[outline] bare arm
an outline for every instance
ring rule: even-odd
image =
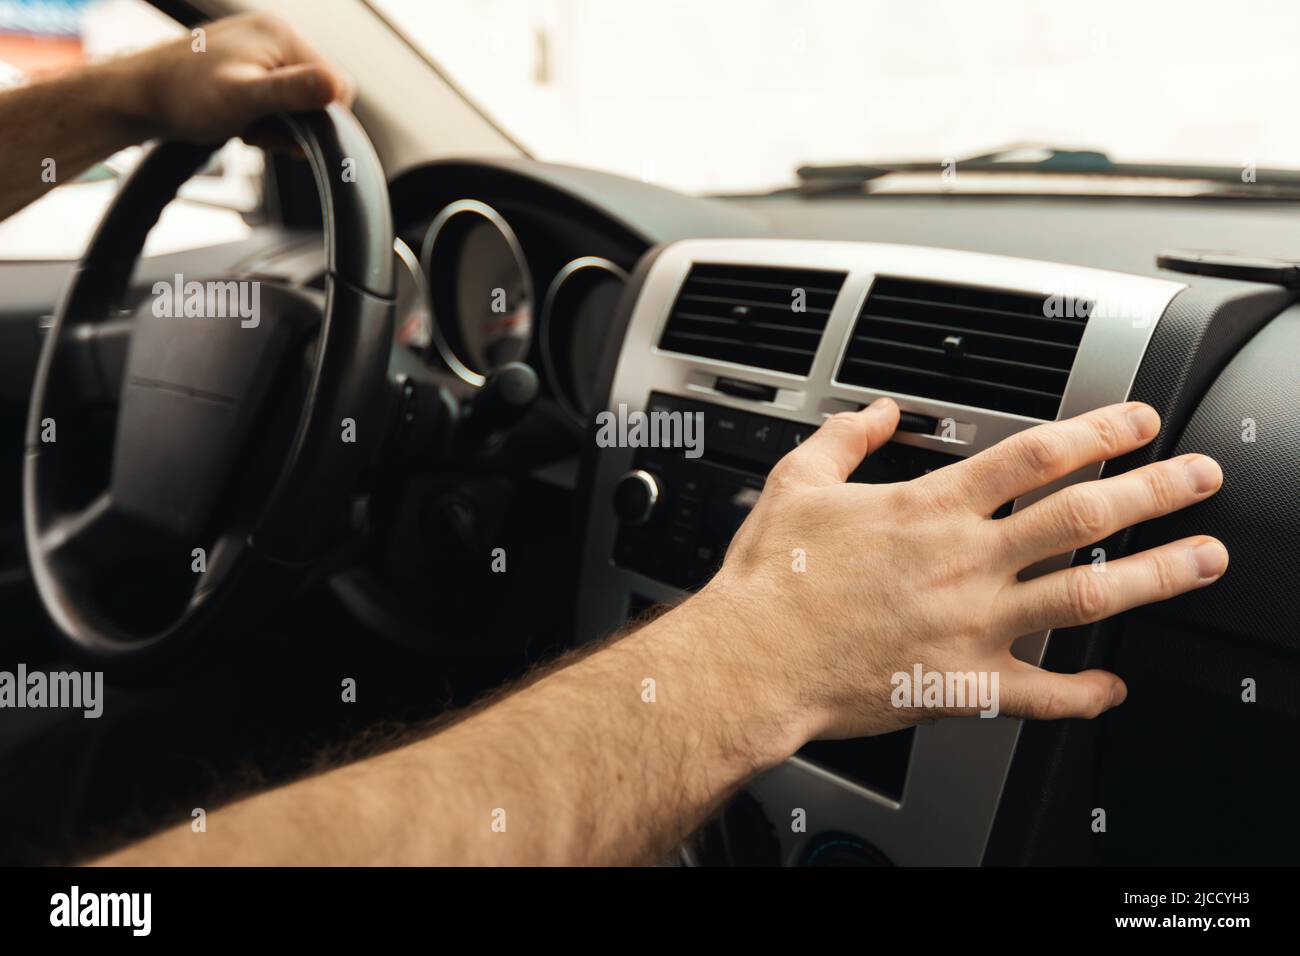
[[[1159,419],[1146,405],[1117,406],[1025,432],[965,462],[908,483],[879,486],[844,483],[864,455],[887,440],[898,420],[897,406],[884,399],[862,412],[836,416],[775,468],[758,504],[735,538],[720,573],[702,592],[657,621],[423,741],[235,804],[210,815],[204,834],[178,827],[106,858],[103,863],[597,864],[651,862],[706,819],[727,795],[813,738],[878,734],[944,715],[972,715],[980,706],[921,709],[891,702],[892,677],[919,664],[928,670],[998,674],[1000,712],[1036,718],[1092,717],[1121,702],[1127,690],[1111,673],[1053,674],[1014,659],[1009,650],[1014,637],[1049,627],[1084,623],[1212,583],[1226,568],[1227,551],[1213,538],[1192,538],[1109,563],[1103,574],[1084,566],[1021,582],[1018,572],[1040,560],[1099,540],[1128,525],[1187,506],[1214,493],[1223,478],[1215,462],[1195,454],[1061,491],[1006,519],[990,520],[998,505],[1094,462],[1120,455],[1154,438]]]
[[[0,191],[0,218],[6,218],[57,184],[74,179],[92,164],[126,147],[150,138],[148,120],[137,111],[141,98],[132,88],[137,81],[127,59],[73,72],[63,77],[0,93]]]
[[[746,778],[793,752],[809,729],[789,721],[779,682],[764,683],[755,674],[749,687],[736,686],[746,674],[713,652],[723,650],[716,624],[730,616],[721,602],[702,597],[571,665],[557,671],[428,740],[249,799],[209,815],[206,833],[196,834],[185,824],[101,861],[106,864],[608,864],[659,860]],[[653,703],[642,683],[654,680]]]
[[[351,82],[330,66],[290,27],[274,17],[255,15],[221,20],[206,27],[200,51],[189,37],[141,53],[82,69],[54,79],[0,92],[0,219],[5,218],[56,185],[70,181],[94,163],[128,146],[161,136],[216,143],[243,131],[266,114],[323,107],[335,99],[351,99]]]

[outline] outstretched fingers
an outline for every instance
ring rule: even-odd
[[[1216,461],[1203,455],[1192,454],[1158,462],[1115,477],[1072,485],[995,524],[1007,551],[1019,568],[1096,542],[1132,525],[1171,513],[1212,496],[1222,485],[1223,473]]]
[[[1133,608],[1166,599],[1213,583],[1227,570],[1228,552],[1221,542],[1209,536],[1195,536],[1102,564],[1077,566],[1009,586],[1004,593],[1007,604],[1002,611],[1009,633],[1029,634],[1055,627],[1076,626],[1091,623]]]
[[[980,514],[988,515],[1006,502],[1050,484],[1085,466],[1113,458],[1145,445],[1159,432],[1160,418],[1153,408],[1141,403],[1128,403],[1104,407],[1070,419],[1029,428],[958,464],[938,470],[917,481],[946,486],[944,498],[969,502]]]

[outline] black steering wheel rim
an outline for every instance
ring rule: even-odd
[[[309,161],[321,199],[326,251],[325,302],[300,417],[283,464],[255,521],[220,544],[179,618],[147,634],[129,633],[114,624],[85,592],[80,574],[58,557],[69,515],[51,494],[59,464],[43,434],[56,370],[75,330],[106,321],[124,295],[147,235],[166,205],[216,148],[170,141],[153,147],[117,194],[75,270],[41,350],[29,406],[23,474],[24,534],[35,587],[58,632],[80,653],[105,666],[144,670],[190,656],[197,638],[226,626],[244,626],[280,594],[290,578],[312,564],[330,545],[322,514],[344,507],[358,476],[377,450],[383,429],[384,389],[392,335],[394,282],[392,220],[383,168],[364,130],[349,111],[335,104],[323,111],[282,117]],[[340,422],[352,419],[352,442],[341,441]],[[114,481],[122,463],[115,448]],[[123,396],[137,382],[123,382]]]

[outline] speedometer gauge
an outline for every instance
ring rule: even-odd
[[[486,221],[472,222],[462,241],[455,275],[458,324],[467,359],[478,369],[491,369],[526,356],[532,333],[532,304],[526,276],[507,237],[496,224]]]
[[[474,200],[459,200],[442,209],[426,233],[421,256],[422,271],[427,280],[433,317],[432,338],[447,365],[464,380],[480,386],[492,370],[526,356],[532,343],[534,298],[530,274],[517,237],[505,219],[487,204]]]

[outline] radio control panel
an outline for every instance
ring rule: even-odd
[[[619,319],[626,323],[603,406],[607,414],[679,413],[685,443],[636,441],[632,430],[598,436],[586,475],[589,497],[577,631],[585,641],[611,633],[642,607],[675,603],[708,580],[758,496],[773,465],[835,412],[860,408],[884,394],[896,400],[903,414],[893,439],[866,459],[850,480],[879,483],[909,480],[973,455],[1042,420],[1064,418],[1126,398],[1151,335],[1171,299],[1184,287],[1178,283],[1053,263],[950,250],[870,243],[751,239],[693,239],[668,244],[653,251],[631,279]],[[747,788],[770,820],[787,820],[800,807],[822,832],[852,833],[898,864],[976,864],[981,862],[1019,734],[1020,721],[1002,717],[989,720],[941,720],[910,732],[852,741],[816,742]],[[1006,338],[988,334],[989,356],[971,355],[979,334],[959,330],[931,343],[934,330],[957,321],[962,308],[947,301],[956,285],[990,324],[1031,321],[1044,328],[1043,314],[1018,308],[1027,300],[1094,303],[1068,371],[1021,373],[1016,354],[992,355]],[[838,291],[817,301],[817,316],[776,316],[761,290],[795,281],[793,269],[836,273]],[[816,839],[777,827],[783,861],[795,864],[816,847]],[[1050,635],[1043,632],[1022,637],[1014,652],[1031,663],[1039,662]],[[732,350],[715,347],[723,334],[749,334]],[[1038,499],[1035,492],[1003,508],[1026,507]],[[791,348],[801,356],[798,368],[781,360]],[[719,297],[749,301],[716,309]],[[754,283],[756,265],[773,281]],[[1070,480],[1096,477],[1097,468]]]
[[[690,457],[682,447],[645,447],[637,449],[630,468],[615,483],[610,504],[620,524],[611,557],[614,564],[686,591],[701,587],[718,567],[731,539],[756,502],[770,467],[817,429],[814,425],[653,392],[644,406],[651,422],[694,415],[704,425],[699,457]],[[961,459],[957,456],[891,441],[867,458],[849,481],[880,483],[906,481]]]

